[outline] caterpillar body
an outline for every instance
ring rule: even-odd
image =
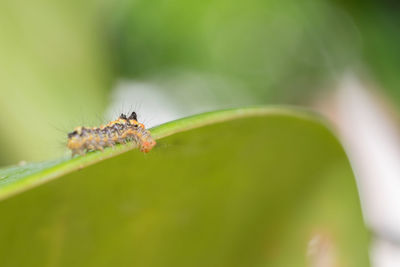
[[[117,144],[124,144],[128,142],[132,142],[136,143],[142,152],[147,153],[154,147],[156,143],[149,132],[142,123],[137,122],[137,113],[133,112],[128,118],[125,114],[121,114],[116,120],[110,122],[106,125],[92,128],[84,127],[78,127],[74,129],[74,131],[68,134],[68,139],[67,146],[72,152],[72,156],[77,154],[82,155],[89,151],[102,150],[106,147],[111,147]]]

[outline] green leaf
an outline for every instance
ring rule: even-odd
[[[85,156],[39,164],[29,164],[0,171],[0,215],[0,266],[283,266],[316,266],[318,260],[327,260],[336,266],[368,266],[368,234],[363,223],[354,177],[343,149],[331,132],[318,117],[304,111],[293,109],[256,107],[207,113],[164,124],[151,130],[158,143],[149,154],[143,154],[129,145],[92,153]]]

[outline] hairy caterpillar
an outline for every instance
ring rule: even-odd
[[[145,129],[145,126],[137,121],[137,116],[135,112],[133,112],[128,118],[125,114],[121,114],[116,120],[110,122],[104,126],[91,128],[83,127],[78,127],[72,132],[68,134],[68,141],[67,146],[72,152],[72,157],[76,154],[83,155],[87,152],[91,151],[100,150],[102,151],[105,147],[111,147],[117,144],[123,144],[129,142],[134,142],[137,144],[141,151],[146,153],[150,151],[156,144],[149,131]]]

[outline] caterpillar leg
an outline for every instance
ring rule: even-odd
[[[85,151],[82,149],[74,149],[76,150],[72,150],[72,156],[71,156],[72,158],[76,155],[84,156],[85,155]]]

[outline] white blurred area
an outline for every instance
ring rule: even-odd
[[[183,71],[178,75],[172,75],[174,78],[162,77],[156,77],[151,81],[119,80],[112,93],[111,99],[111,103],[105,115],[107,121],[113,120],[122,113],[128,113],[134,111],[137,113],[139,121],[143,123],[149,128],[173,120],[191,115],[218,109],[246,106],[255,103],[256,99],[247,92],[246,88],[241,82],[212,74],[188,72]],[[174,99],[174,95],[179,95],[179,100]],[[235,93],[231,93],[233,89]]]
[[[122,113],[131,113],[133,110],[137,113],[139,121],[143,123],[148,128],[170,121],[180,118],[184,115],[180,112],[179,112],[172,98],[154,84],[130,81],[125,80],[118,83],[112,94],[111,104],[106,113],[106,117],[108,121],[114,120],[116,118]]]
[[[371,262],[373,267],[400,267],[400,134],[395,115],[391,113],[386,102],[375,92],[368,88],[354,75],[346,75],[334,94],[329,96],[328,100],[318,104],[320,110],[335,124],[340,138],[350,159],[357,180],[365,219],[368,226],[372,231],[374,237],[371,246]]]
[[[377,238],[372,245],[371,252],[372,266],[377,267],[392,267],[396,266],[396,267],[400,266],[400,251],[399,244],[394,243],[390,241],[380,238],[381,239]]]

